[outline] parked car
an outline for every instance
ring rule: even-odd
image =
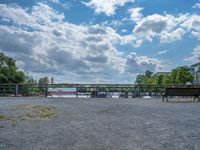
[[[128,92],[121,92],[119,96],[121,98],[128,98]]]

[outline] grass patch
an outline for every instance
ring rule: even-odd
[[[50,106],[36,105],[19,105],[17,106],[16,106],[11,109],[10,108],[11,113],[12,114],[8,116],[4,115],[0,115],[0,122],[6,121],[10,122],[12,126],[16,126],[17,124],[17,123],[28,120],[43,120],[50,119],[57,116],[57,112],[55,108],[55,107]]]
[[[47,119],[57,116],[57,111],[56,113],[55,107],[46,106],[36,105],[38,106],[33,106],[31,107],[31,111],[25,114],[26,116],[27,117],[33,119],[39,119],[39,120],[43,119]]]
[[[4,115],[0,115],[0,120],[4,120],[5,116]]]
[[[9,117],[4,115],[0,115],[0,121],[5,121],[9,120]]]

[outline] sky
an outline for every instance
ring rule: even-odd
[[[55,82],[60,83],[133,83],[135,78],[139,74],[143,74],[147,69],[153,72],[168,71],[179,66],[190,65],[199,61],[200,53],[200,0],[99,0],[30,0],[26,1],[22,0],[0,0],[0,51],[15,59],[19,69],[26,71],[36,79],[46,76],[50,77],[54,77]]]

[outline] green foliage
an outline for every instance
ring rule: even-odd
[[[135,83],[139,84],[143,84],[145,81],[145,75],[138,75],[136,78],[136,79]]]
[[[0,82],[1,84],[18,83],[23,83],[25,80],[25,76],[24,72],[18,70],[15,63],[15,60],[7,56],[2,53],[0,53]]]
[[[42,77],[44,78],[40,78],[38,82],[40,84],[48,84],[49,82],[49,81],[48,77]]]
[[[145,73],[145,75],[148,79],[149,78],[153,75],[153,72],[149,71],[148,69]]]
[[[171,76],[172,78],[173,84],[186,84],[187,82],[191,82],[191,84],[194,79],[194,76],[190,71],[188,68],[189,67],[183,66],[185,67],[180,67],[172,70]]]
[[[148,70],[147,70],[144,75],[138,75],[136,78],[136,79],[135,83],[140,84],[145,84],[149,83],[149,84],[153,82],[151,79],[153,74],[153,72],[152,72]]]
[[[146,71],[144,75],[138,75],[135,82],[136,84],[153,85],[159,85],[176,84],[186,84],[188,82],[192,83],[193,79],[194,81],[194,76],[190,71],[188,67],[184,66],[185,67],[180,67],[172,70],[170,74],[166,74],[154,75],[150,71]]]
[[[168,85],[166,84],[170,85],[168,84],[173,84],[171,79],[171,75],[169,74],[165,75],[164,76],[162,82],[163,85]]]
[[[38,82],[39,86],[38,84],[39,87],[39,91],[43,93],[45,92],[46,88],[45,84],[48,84],[49,82],[49,81],[48,77],[42,77],[44,78],[40,78]]]
[[[36,84],[37,82],[38,81],[34,80],[32,76],[28,76],[27,74],[25,82],[27,84]]]

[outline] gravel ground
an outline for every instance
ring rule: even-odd
[[[161,99],[81,99],[59,98],[0,98],[0,115],[10,116],[15,115],[22,115],[25,111],[20,109],[19,105],[47,106],[55,108],[58,116],[42,119],[23,119],[14,123],[9,120],[0,120],[0,150],[83,150],[155,150],[200,150],[200,103],[187,101],[177,102],[173,101],[169,102],[161,102]]]

